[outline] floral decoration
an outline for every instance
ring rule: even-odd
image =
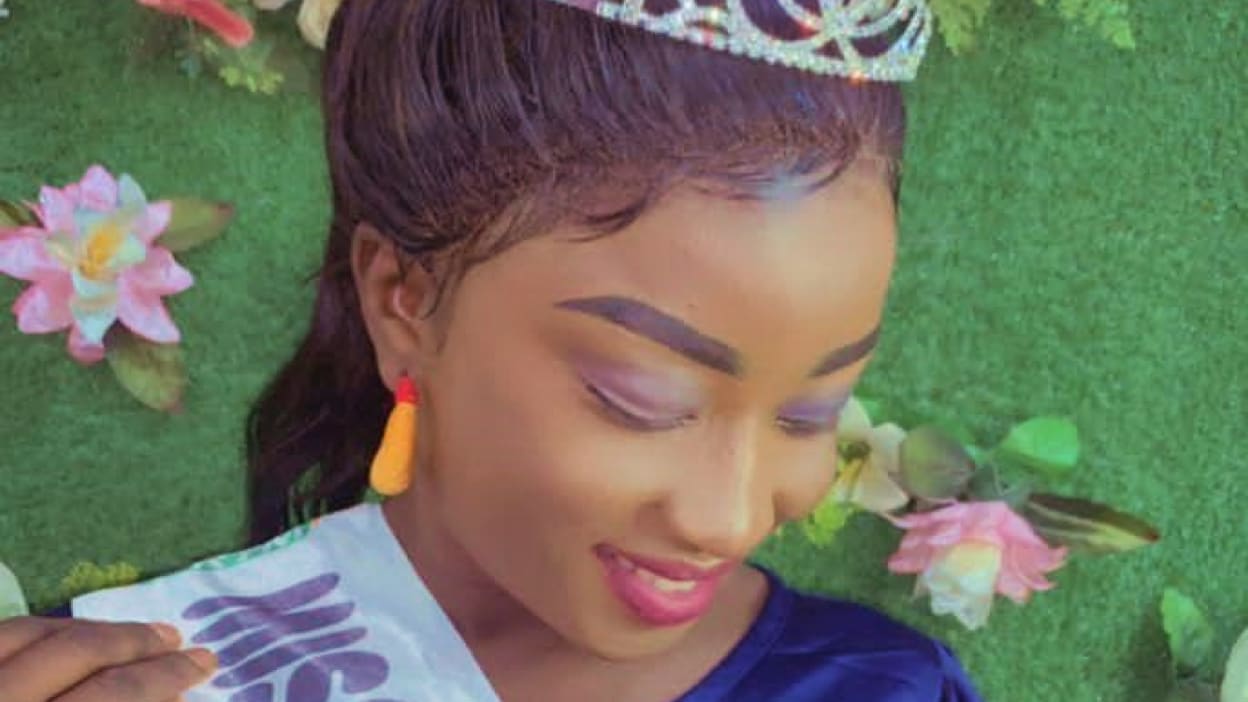
[[[928,595],[933,613],[952,615],[969,630],[986,625],[995,596],[1001,595],[1023,605],[1034,593],[1054,588],[1047,575],[1063,566],[1072,552],[1100,554],[1132,550],[1158,541],[1160,534],[1143,520],[1092,501],[1038,491],[1043,483],[1061,481],[1075,469],[1079,456],[1078,434],[1072,422],[1060,417],[1037,417],[1017,425],[990,451],[974,444],[964,431],[956,433],[936,424],[925,424],[908,431],[891,422],[873,424],[864,399],[852,398],[841,414],[838,430],[838,474],[823,501],[800,524],[804,535],[817,545],[828,544],[856,513],[871,513],[905,532],[899,547],[886,563],[890,572],[916,575],[915,595]]]
[[[136,54],[175,55],[183,72],[194,78],[209,70],[230,86],[262,94],[308,91],[311,85],[314,58],[298,48],[298,39],[292,44],[289,39],[301,34],[303,43],[320,50],[324,48],[329,26],[342,0],[238,0],[136,0],[138,6],[155,11],[152,16],[159,19],[150,25],[146,38],[136,44]],[[263,15],[276,15],[297,4],[297,11],[287,24],[282,18],[269,22]]]
[[[185,375],[178,346],[183,336],[168,311],[163,299],[187,291],[194,283],[194,276],[174,259],[174,255],[221,235],[233,213],[228,205],[187,198],[149,202],[142,188],[129,173],[116,178],[99,164],[91,166],[81,180],[61,188],[42,186],[37,203],[0,202],[0,273],[30,283],[11,306],[20,332],[35,335],[65,332],[68,352],[80,364],[91,365],[107,359],[124,387],[147,405],[170,412],[179,406]]]
[[[23,590],[16,576],[5,563],[0,562],[0,621],[12,617],[29,615],[29,607]]]

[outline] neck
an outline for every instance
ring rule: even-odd
[[[479,659],[527,661],[531,665],[537,655],[563,658],[575,653],[565,640],[498,585],[475,561],[447,529],[436,504],[419,485],[381,505],[383,514],[418,575],[468,646]]]

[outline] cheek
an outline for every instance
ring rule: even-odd
[[[526,562],[547,561],[572,548],[587,551],[597,541],[614,536],[628,524],[639,495],[638,455],[620,448],[623,442],[603,431],[603,424],[580,400],[575,378],[539,349],[527,351],[512,344],[507,354],[483,354],[475,359],[464,358],[457,367],[448,368],[438,410],[442,430],[437,440],[439,497],[460,536],[503,557],[524,554]]]
[[[801,441],[792,442],[793,449],[786,458],[781,459],[775,484],[776,524],[803,518],[816,508],[831,488],[835,480],[837,465],[835,437],[830,440],[819,440],[816,445],[803,446]]]

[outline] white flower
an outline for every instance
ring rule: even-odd
[[[865,450],[862,455],[843,462],[831,492],[832,498],[838,501],[853,503],[869,511],[886,514],[903,506],[910,500],[909,496],[898,484],[900,445],[906,434],[898,425],[890,423],[873,426],[866,410],[857,398],[851,397],[838,420],[838,441],[860,444]]]
[[[9,10],[5,6],[5,0],[0,0],[0,19],[9,17]]]
[[[297,23],[304,38],[311,44],[320,49],[324,49],[331,22],[342,0],[303,0],[297,19]]]
[[[12,617],[29,615],[29,610],[22,589],[16,577],[4,563],[0,561],[0,620]]]
[[[1002,555],[1001,549],[991,544],[967,542],[955,545],[920,575],[916,584],[916,592],[930,592],[932,612],[937,615],[953,614],[967,629],[977,629],[987,622],[995,594],[995,585],[1000,571]]]
[[[1248,702],[1248,628],[1241,635],[1233,647],[1226,666],[1225,677],[1221,686],[1221,702]]]

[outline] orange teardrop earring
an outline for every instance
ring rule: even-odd
[[[419,400],[419,392],[410,377],[405,372],[400,378],[395,391],[395,404],[388,418],[381,443],[373,459],[370,470],[370,485],[377,492],[388,497],[404,492],[410,485],[416,461],[417,407]]]

